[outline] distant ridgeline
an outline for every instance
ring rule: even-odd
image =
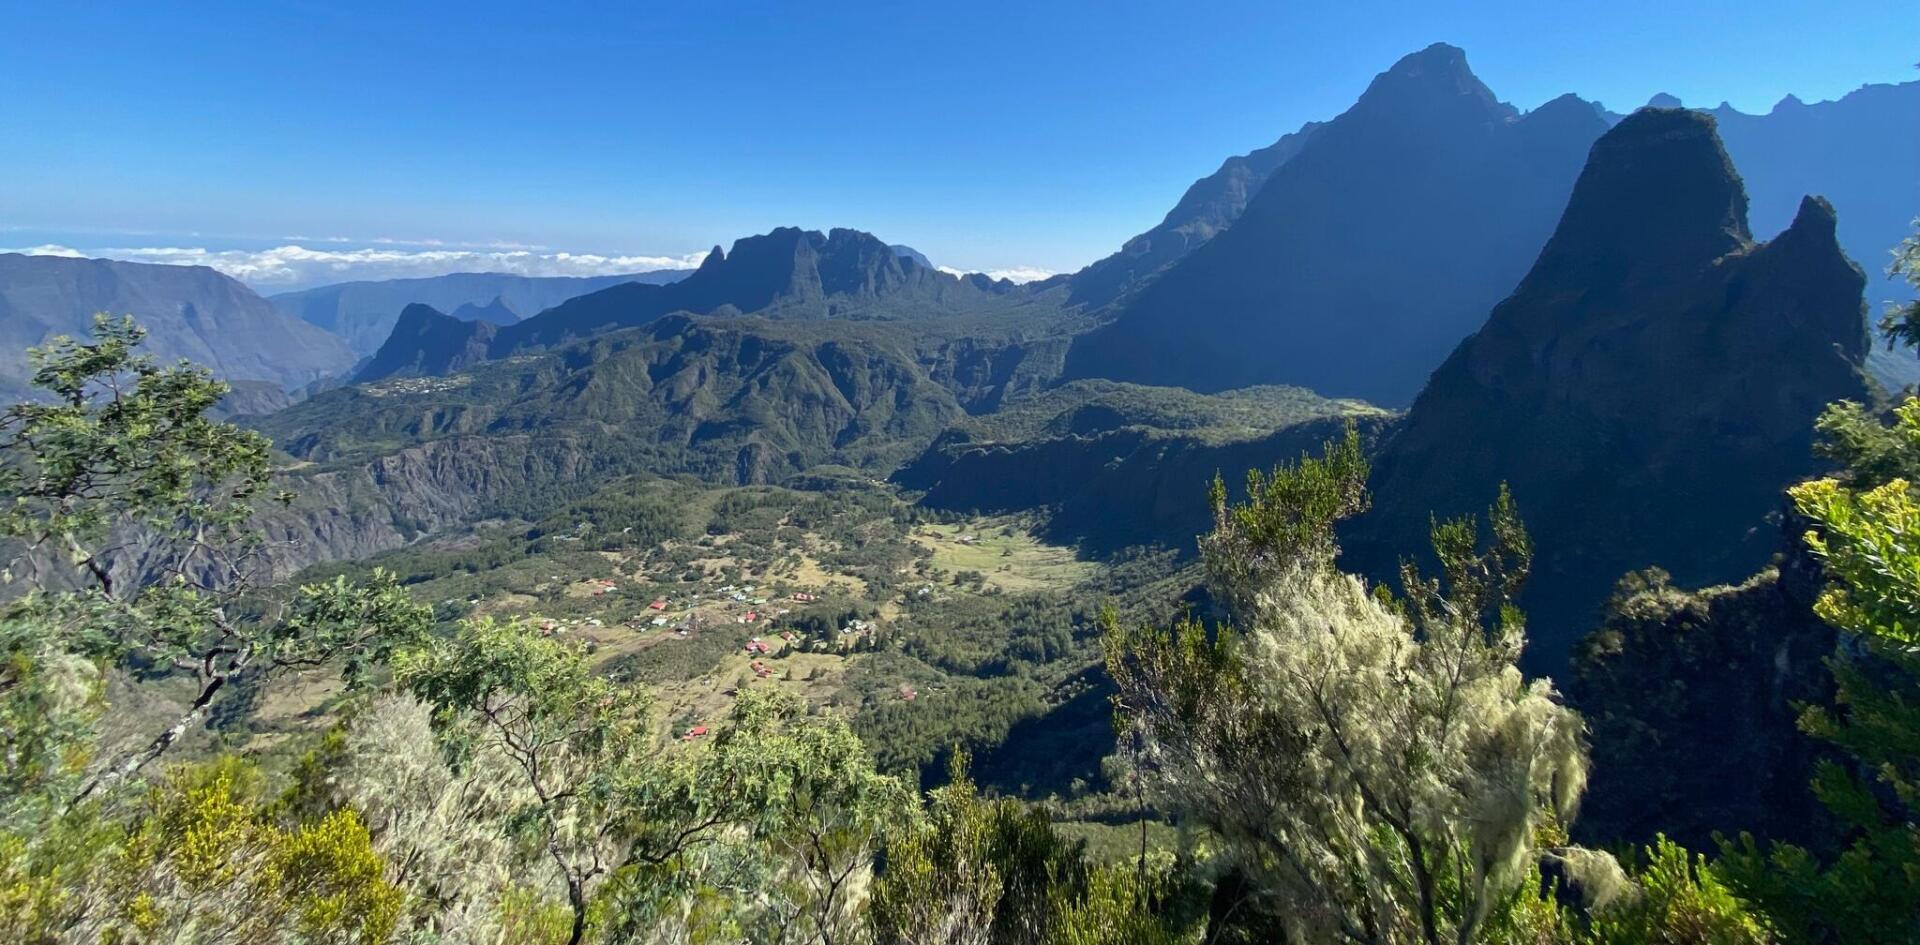
[[[374,354],[392,333],[402,310],[415,303],[449,312],[458,319],[508,325],[575,297],[627,282],[668,283],[686,275],[688,270],[662,270],[624,275],[581,277],[529,277],[498,273],[460,273],[431,277],[342,283],[275,295],[270,300],[277,309],[340,336],[359,358]]]
[[[279,390],[301,387],[347,369],[354,361],[348,347],[329,333],[282,313],[238,281],[207,267],[142,264],[94,259],[0,254],[0,389],[11,397],[25,396],[29,368],[25,352],[55,336],[88,337],[94,313],[133,315],[147,332],[146,351],[167,362],[183,358],[207,367],[225,380],[258,382]]]
[[[866,233],[840,228],[827,234],[786,227],[761,236],[738,239],[729,255],[716,245],[698,270],[685,278],[666,285],[627,283],[573,299],[523,321],[498,330],[485,322],[464,321],[420,307],[410,308],[402,324],[354,379],[366,382],[400,374],[443,375],[486,359],[546,349],[608,331],[639,326],[671,313],[727,316],[748,314],[773,319],[846,319],[927,317],[1014,309],[1028,297],[1012,283],[975,275],[957,277],[926,265]]]

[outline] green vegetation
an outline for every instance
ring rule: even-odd
[[[1920,613],[1920,499],[1920,400],[1899,407],[1890,426],[1862,407],[1836,406],[1820,427],[1844,474],[1792,490],[1822,582],[1816,613],[1844,639],[1831,660],[1835,697],[1803,708],[1801,726],[1835,752],[1810,787],[1832,814],[1834,834],[1804,847],[1746,835],[1702,856],[1665,838],[1607,853],[1569,839],[1593,764],[1586,722],[1547,680],[1519,671],[1529,625],[1516,602],[1536,556],[1515,499],[1500,488],[1485,516],[1432,522],[1430,573],[1408,563],[1391,589],[1340,571],[1338,524],[1370,505],[1364,418],[1300,461],[1249,476],[1241,493],[1216,480],[1197,567],[1152,551],[1092,561],[1041,540],[1040,521],[935,512],[844,466],[781,486],[665,476],[618,456],[580,480],[487,503],[480,518],[364,559],[314,567],[285,585],[253,569],[271,482],[265,437],[206,419],[224,388],[191,366],[161,367],[137,356],[138,328],[104,319],[93,344],[61,341],[34,355],[46,398],[0,417],[0,492],[15,589],[0,622],[0,938],[23,942],[807,943],[1061,945],[1286,941],[1378,945],[1907,942],[1920,932],[1920,748]],[[1316,406],[1282,390],[1192,404],[1083,384],[978,425],[1077,436],[1076,424],[1246,428]],[[1648,571],[1623,584],[1622,606],[1675,592]],[[553,370],[539,359],[487,370]]]

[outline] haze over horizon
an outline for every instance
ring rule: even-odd
[[[489,7],[457,20],[384,10],[375,22],[322,8],[268,10],[222,5],[191,19],[131,6],[25,10],[0,46],[0,84],[18,91],[0,129],[16,146],[1,154],[0,249],[211,265],[268,293],[332,282],[485,270],[535,275],[605,274],[697,265],[708,247],[782,225],[855,227],[916,248],[944,267],[1024,280],[1077,269],[1157,222],[1172,198],[1226,155],[1259,148],[1308,121],[1332,118],[1398,57],[1439,40],[1464,47],[1476,74],[1522,111],[1568,91],[1626,112],[1657,93],[1762,114],[1787,94],[1809,102],[1836,98],[1864,84],[1913,80],[1912,52],[1894,30],[1865,35],[1853,24],[1898,16],[1894,4],[1860,4],[1842,17],[1828,6],[1774,1],[1736,16],[1692,2],[1618,4],[1603,13],[1536,10],[1514,2],[1465,11],[1397,10],[1389,3],[1337,11],[1271,10],[1251,3],[1214,7],[1207,18],[1143,7],[1112,17],[1088,7],[1035,10],[989,5],[942,11],[842,7],[774,31],[748,17]],[[25,43],[23,37],[97,37],[83,69],[49,60],[68,43]],[[1116,140],[1155,140],[1155,148],[1115,148]]]

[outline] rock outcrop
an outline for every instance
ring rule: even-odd
[[[1686,587],[1732,582],[1753,573],[1773,550],[1772,529],[1764,525],[1784,486],[1817,470],[1811,447],[1814,420],[1828,403],[1874,395],[1861,367],[1867,344],[1861,302],[1862,275],[1835,243],[1835,215],[1822,199],[1807,198],[1792,225],[1771,242],[1756,245],[1747,231],[1745,193],[1708,116],[1696,111],[1645,109],[1625,119],[1596,144],[1557,230],[1520,286],[1435,373],[1376,463],[1374,510],[1351,530],[1352,563],[1376,574],[1390,572],[1398,556],[1423,549],[1430,515],[1451,516],[1483,510],[1503,481],[1509,483],[1538,548],[1533,581],[1522,601],[1532,614],[1530,668],[1557,669],[1578,633],[1595,624],[1614,579],[1631,570],[1660,566]]]

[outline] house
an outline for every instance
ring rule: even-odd
[[[654,599],[648,606],[650,610],[663,611],[667,609],[668,604],[665,599]]]
[[[760,618],[756,611],[749,611],[740,618],[742,623],[754,623]]]
[[[797,592],[792,595],[793,600],[799,602],[813,602],[817,600],[816,596],[812,594],[803,592]]]
[[[691,741],[697,738],[706,736],[709,730],[707,726],[701,725],[697,725],[688,730],[682,737],[682,741]]]
[[[914,701],[917,697],[917,691],[910,685],[903,684],[900,688],[900,696],[903,701]]]
[[[745,651],[749,653],[770,653],[770,646],[756,638],[754,638],[745,645]]]
[[[651,625],[657,627],[668,625],[668,618],[661,616],[652,618]]]

